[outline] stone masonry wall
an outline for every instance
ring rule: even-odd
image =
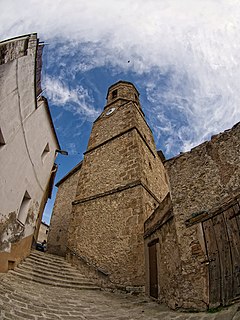
[[[68,235],[68,229],[71,217],[72,207],[72,202],[75,198],[77,186],[80,170],[70,176],[69,178],[59,185],[51,219],[50,227],[48,236],[47,249],[49,253],[65,256],[66,252],[67,241]]]
[[[90,152],[85,155],[79,179],[79,184],[77,192],[77,199],[81,199],[103,193],[136,180],[139,179],[140,173],[139,156],[139,152],[136,152],[137,147],[137,134],[135,131],[131,131],[116,139],[110,141],[106,144]]]
[[[83,164],[77,192],[77,198],[85,198],[111,189],[135,180],[141,179],[159,199],[164,197],[168,191],[168,185],[163,165],[157,154],[151,131],[137,109],[132,103],[129,103],[119,108],[110,116],[104,117],[105,112],[101,118],[94,124],[89,142],[88,150],[92,150],[86,153]],[[127,132],[117,138],[110,140],[123,132]],[[99,183],[99,181],[104,181],[104,183]],[[105,144],[101,145],[104,141]]]
[[[110,273],[109,279],[118,285],[133,285],[137,286],[144,285],[144,266],[143,239],[142,237],[144,216],[143,218],[142,199],[143,189],[140,185],[135,187],[102,197],[84,202],[73,206],[73,217],[69,233],[69,247],[98,267]],[[138,223],[141,219],[141,224]]]
[[[115,136],[134,127],[135,123],[135,111],[133,108],[133,102],[125,102],[123,105],[119,106],[114,105],[115,111],[109,115],[105,115],[112,106],[108,107],[94,123],[88,145],[88,150],[93,148]]]
[[[118,81],[120,82],[116,83],[109,87],[107,95],[107,106],[112,103],[114,103],[120,99],[130,100],[134,101],[138,103],[139,101],[139,94],[137,90],[133,84],[125,81]],[[117,93],[113,96],[113,92]]]
[[[165,170],[156,151],[151,131],[145,121],[140,105],[136,101],[124,102],[125,98],[138,98],[138,93],[133,86],[125,83],[117,84],[111,87],[108,96],[108,104],[98,119],[94,123],[87,150],[85,154],[79,179],[69,236],[69,247],[79,255],[111,273],[110,280],[117,284],[126,285],[143,286],[145,273],[144,262],[143,228],[144,222],[157,206],[168,192],[168,185],[163,171]],[[119,90],[117,102],[122,101],[122,106],[115,102],[109,103],[109,96],[115,89]],[[109,107],[116,109],[108,115]],[[142,200],[147,193],[147,203]],[[124,210],[127,204],[128,211]],[[120,195],[125,195],[122,199]]]
[[[123,285],[144,285],[145,270],[144,261],[143,228],[144,222],[159,204],[158,200],[162,199],[168,191],[166,183],[160,179],[156,182],[156,176],[160,176],[161,164],[156,152],[155,158],[148,150],[144,150],[143,143],[137,131],[133,130],[86,154],[84,160],[79,179],[78,193],[73,208],[73,217],[69,234],[69,247],[74,251],[102,269],[106,270],[111,273],[110,279],[115,283]],[[156,169],[155,177],[151,176],[148,182],[143,180],[143,174]],[[146,163],[141,150],[143,150],[152,158]],[[153,194],[149,193],[148,188],[149,184],[152,189]],[[145,182],[147,190],[140,184]],[[150,160],[151,164],[152,169],[148,168]],[[151,180],[156,186],[150,185]],[[117,189],[127,187],[122,191]]]
[[[168,183],[164,167],[154,148],[153,153],[149,151],[149,149],[142,139],[139,139],[139,151],[141,155],[141,177],[142,181],[157,198],[160,202],[166,195],[169,191]]]
[[[143,139],[145,139],[152,151],[156,149],[151,130],[145,121],[144,116],[138,104],[131,101],[129,102],[125,102],[120,105],[112,105],[106,108],[99,118],[94,122],[91,134],[88,145],[88,151],[115,136],[134,127],[138,128],[142,135]],[[106,114],[113,106],[116,110],[111,114],[107,116]]]
[[[206,142],[186,153],[165,162],[165,167],[168,173],[171,187],[171,194],[176,225],[176,229],[180,252],[182,268],[181,285],[181,291],[184,308],[195,307],[202,310],[208,306],[208,265],[203,262],[207,260],[202,228],[200,223],[187,228],[185,222],[193,213],[211,209],[213,207],[220,207],[223,202],[239,194],[240,178],[240,122],[231,129],[212,137],[211,141]]]
[[[158,288],[157,287],[158,296],[158,300],[167,304],[174,309],[182,305],[181,294],[179,291],[179,284],[181,276],[181,266],[174,218],[173,215],[172,204],[169,192],[167,195],[158,207],[154,211],[150,217],[145,221],[144,226],[145,259],[146,267],[146,285],[145,292],[150,295],[150,274],[149,247],[151,244],[155,243],[157,251],[157,255],[156,268]],[[154,260],[150,262],[154,265]]]
[[[159,296],[158,299],[160,303],[166,303],[170,308],[175,309],[182,306],[181,293],[179,289],[180,287],[179,283],[181,278],[181,266],[178,246],[175,227],[175,223],[174,219],[170,219],[167,223],[165,223],[162,227],[158,229],[145,240],[145,252],[146,262],[147,276],[149,273],[149,267],[148,244],[158,238],[157,249],[157,259],[158,263],[157,267],[158,273],[158,292]],[[147,285],[146,288],[146,293],[149,293],[149,277],[146,280]]]
[[[154,193],[157,199],[161,200],[168,192],[168,187],[164,171],[165,170],[156,152],[152,154],[144,142],[139,138],[139,134],[134,130],[129,132],[128,132],[117,139],[109,141],[108,144],[96,149],[85,155],[84,161],[81,172],[77,194],[77,198],[81,199],[105,192],[114,188],[124,185],[133,181],[140,180]],[[99,183],[100,181],[104,181],[104,183]],[[109,152],[109,148],[111,148],[111,152]]]

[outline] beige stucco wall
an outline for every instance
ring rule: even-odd
[[[48,225],[42,222],[41,223],[39,228],[38,239],[37,237],[37,242],[41,242],[42,243],[45,239],[46,243],[48,238],[49,227]]]
[[[1,241],[0,252],[6,252],[11,253],[11,244],[33,235],[36,221],[39,214],[43,214],[39,211],[40,205],[43,209],[42,201],[48,185],[55,158],[55,150],[59,147],[49,117],[48,108],[46,100],[41,98],[36,101],[35,88],[35,78],[37,39],[36,33],[21,39],[15,39],[4,44],[7,49],[6,59],[0,66],[0,102],[1,110],[0,127],[5,143],[0,145],[0,174],[1,178],[0,187],[0,235]],[[20,218],[19,213],[21,204],[27,191],[26,210],[23,210]],[[42,158],[42,154],[47,144],[49,145],[49,152]],[[22,223],[17,222],[19,217]],[[16,51],[20,54],[14,55]]]

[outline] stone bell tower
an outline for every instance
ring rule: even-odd
[[[78,184],[76,198],[73,204],[72,220],[70,225],[68,246],[71,252],[88,261],[89,265],[104,270],[111,282],[123,286],[143,286],[145,281],[143,230],[144,221],[150,216],[168,192],[168,186],[163,165],[157,153],[151,130],[146,122],[139,100],[139,94],[132,82],[120,81],[110,87],[107,94],[107,103],[102,113],[94,122],[87,149],[85,153]]]

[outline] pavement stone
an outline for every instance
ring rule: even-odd
[[[234,316],[232,320],[240,320],[240,310],[238,311],[237,312]]]
[[[129,294],[115,293],[102,290],[80,290],[56,287],[53,287],[28,280],[14,277],[9,273],[0,277],[0,319],[3,320],[62,320],[108,320],[112,319],[121,320],[240,320],[240,309],[238,303],[219,312],[211,314],[202,312],[198,313],[191,313],[175,311],[170,310],[164,305],[159,304],[143,296],[134,296]]]

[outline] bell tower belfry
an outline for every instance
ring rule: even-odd
[[[112,283],[123,286],[143,286],[145,281],[143,233],[144,222],[158,206],[169,190],[163,165],[157,153],[151,130],[146,122],[139,100],[139,94],[132,82],[120,81],[109,87],[107,95],[107,103],[102,113],[94,122],[87,149],[85,153],[80,174],[75,200],[73,204],[72,218],[68,236],[68,246],[71,252],[75,252],[79,257],[84,257],[89,264],[107,272],[109,279]]]

